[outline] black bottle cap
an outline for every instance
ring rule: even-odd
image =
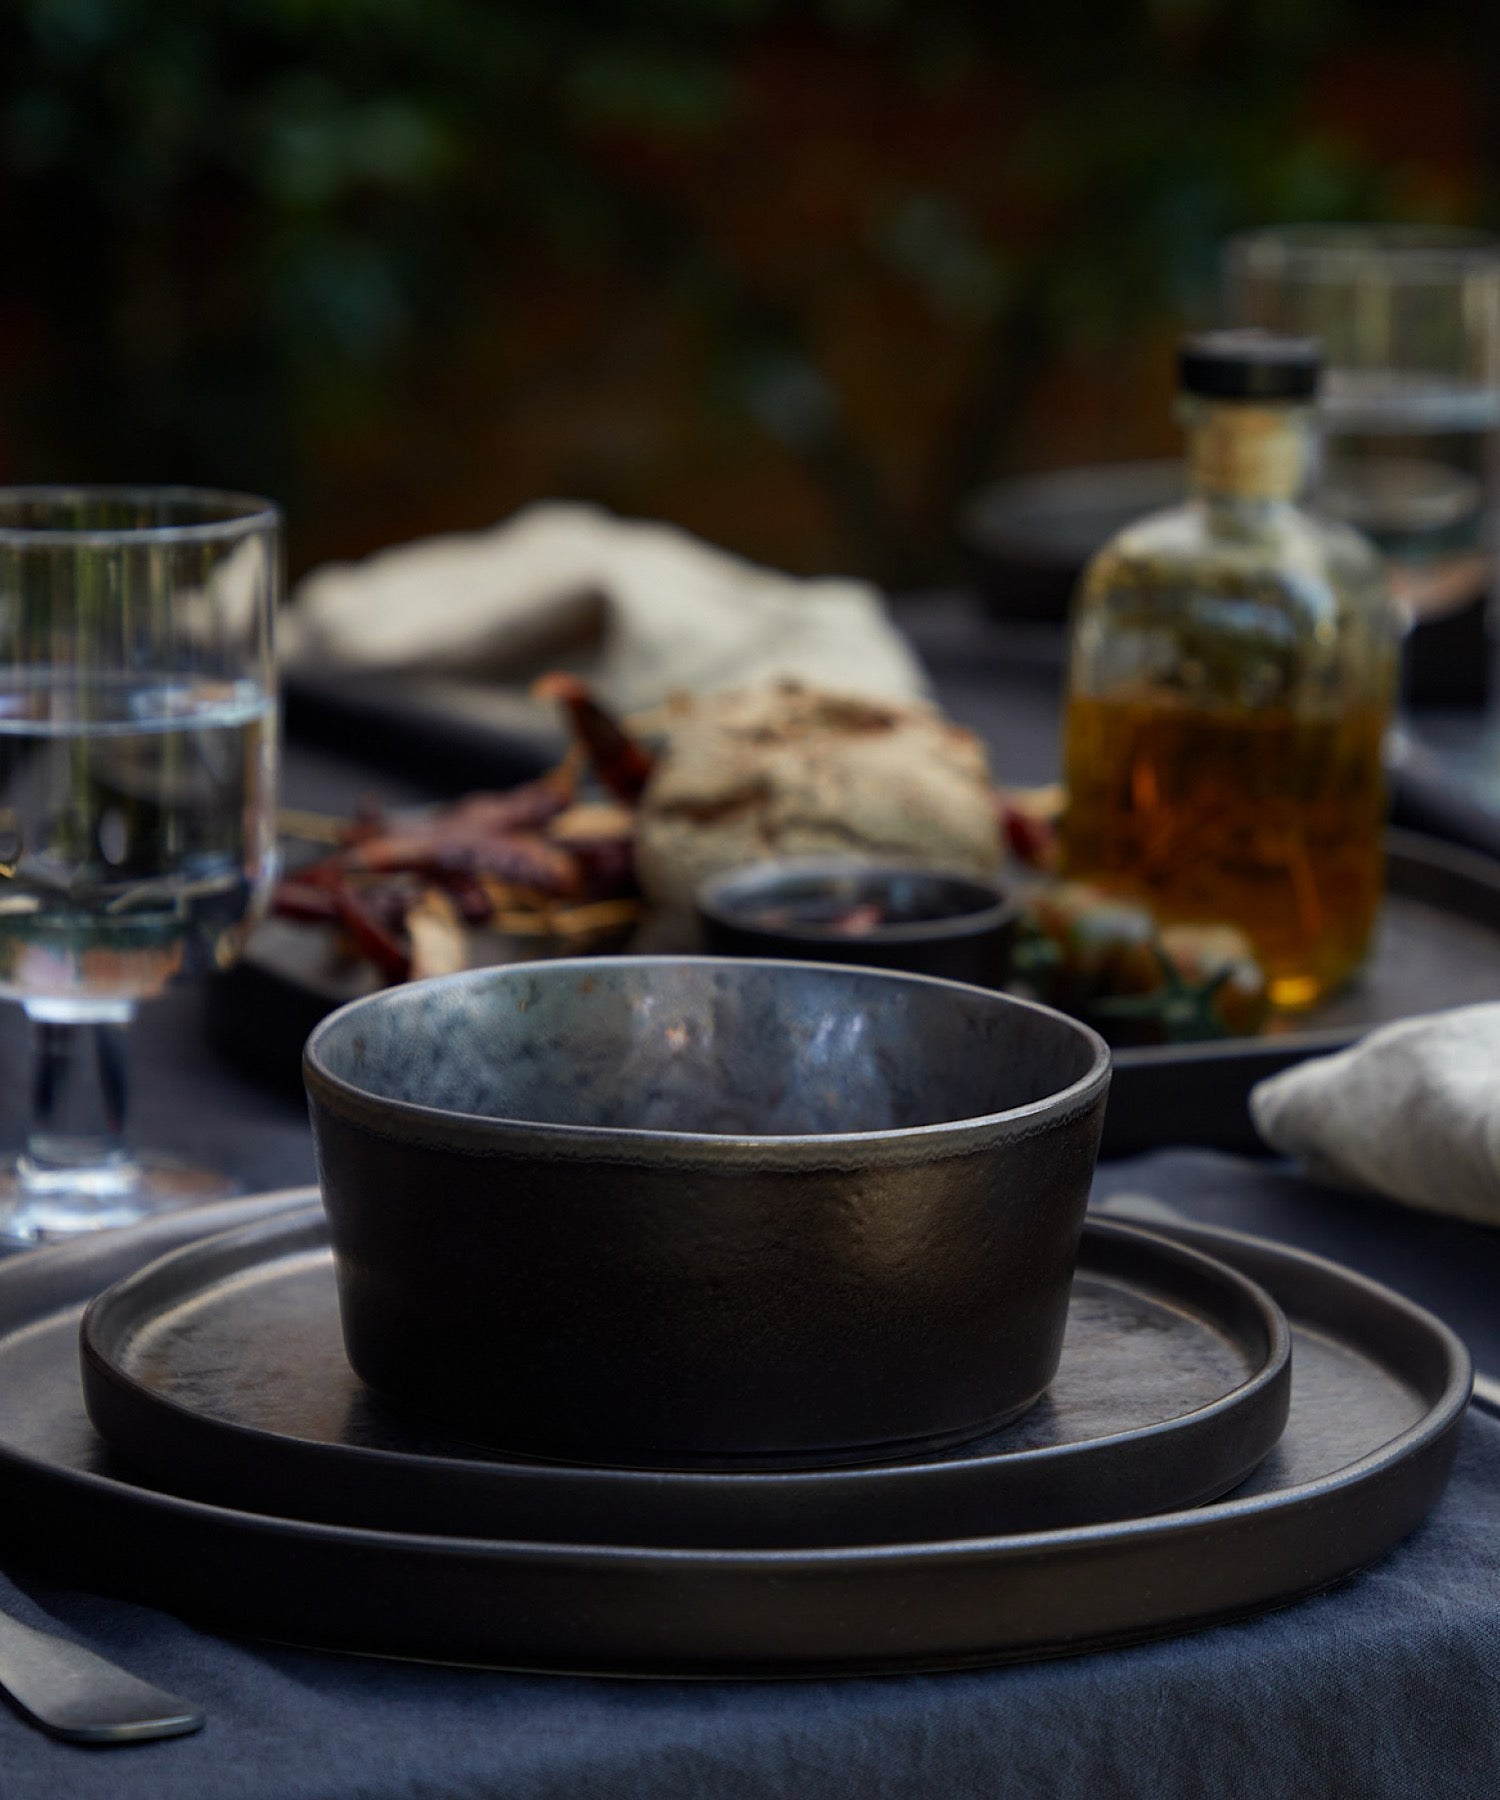
[[[1237,329],[1208,332],[1183,339],[1179,349],[1179,383],[1184,392],[1213,399],[1254,402],[1291,402],[1311,399],[1316,393],[1322,366],[1321,346],[1316,339],[1286,336],[1259,329]]]

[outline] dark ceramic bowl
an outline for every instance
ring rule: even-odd
[[[310,1037],[304,1061],[350,1364],[369,1385],[404,1405],[516,1454],[638,1466],[789,1466],[886,1458],[979,1435],[1028,1407],[1054,1375],[1109,1078],[1109,1051],[1094,1032],[1046,1008],[957,984],[868,970],[763,961],[606,957],[498,967],[394,988],[336,1011]]]
[[[803,959],[897,970],[993,987],[1005,984],[1019,904],[999,883],[964,872],[851,858],[807,858],[772,859],[714,877],[699,888],[695,903],[708,947],[717,954]]]

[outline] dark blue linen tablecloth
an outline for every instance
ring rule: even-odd
[[[1040,1664],[933,1676],[786,1683],[615,1682],[450,1670],[323,1655],[216,1638],[145,1608],[0,1576],[0,1602],[37,1623],[52,1623],[209,1711],[200,1737],[120,1750],[89,1750],[55,1744],[0,1710],[0,1800],[54,1797],[312,1800],[631,1796],[824,1797],[1148,1796],[1153,1800],[1200,1800],[1200,1796],[1482,1796],[1500,1793],[1500,1421],[1478,1413],[1467,1421],[1453,1484],[1431,1519],[1384,1561],[1335,1589],[1264,1617],[1135,1648]],[[1284,1169],[1201,1153],[1171,1152],[1102,1168],[1096,1195],[1148,1194],[1198,1218],[1390,1261],[1402,1287],[1444,1287],[1449,1313],[1471,1305],[1482,1328],[1474,1349],[1500,1366],[1500,1330],[1480,1317],[1489,1235],[1311,1186]],[[1415,1257],[1413,1242],[1441,1243],[1456,1230],[1470,1255]],[[1453,1283],[1463,1269],[1479,1270],[1471,1292]]]

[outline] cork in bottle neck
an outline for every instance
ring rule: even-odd
[[[1187,394],[1179,402],[1179,415],[1186,429],[1189,490],[1198,498],[1255,503],[1289,502],[1295,499],[1310,476],[1312,449],[1311,411],[1306,405],[1215,400]]]

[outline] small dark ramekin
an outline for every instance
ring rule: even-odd
[[[810,857],[767,860],[714,877],[700,886],[695,903],[708,948],[721,955],[792,958],[897,970],[998,988],[1007,978],[1019,903],[997,882],[967,872],[843,857]],[[895,919],[852,932],[829,924],[774,916],[798,910],[853,909],[867,904],[895,914]]]
[[[1109,1079],[1109,1051],[1088,1028],[1040,1006],[957,984],[863,969],[690,957],[606,957],[504,966],[395,988],[343,1007],[312,1033],[304,1061],[349,1360],[362,1379],[403,1406],[517,1454],[648,1467],[793,1466],[887,1458],[979,1435],[1031,1405],[1054,1375]]]

